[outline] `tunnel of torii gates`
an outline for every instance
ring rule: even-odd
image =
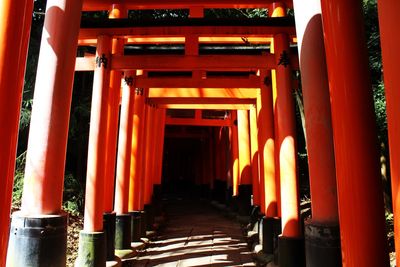
[[[246,211],[259,207],[260,243],[265,253],[270,254],[277,248],[280,266],[303,266],[305,257],[307,266],[389,266],[383,206],[372,96],[360,1],[334,0],[300,0],[276,2],[265,0],[232,1],[228,0],[187,1],[97,0],[50,0],[47,4],[34,97],[21,210],[9,217],[22,89],[33,5],[33,0],[2,0],[0,4],[0,111],[1,137],[0,168],[2,185],[0,189],[0,266],[40,266],[65,266],[67,216],[61,210],[68,129],[74,71],[94,71],[88,155],[84,221],[84,228],[80,235],[78,266],[103,266],[114,257],[114,249],[125,249],[146,230],[145,217],[150,221],[155,194],[161,182],[162,150],[166,125],[212,126],[200,156],[204,158],[201,175],[197,182],[212,191],[222,194],[228,190]],[[400,248],[398,186],[400,171],[400,105],[394,103],[400,99],[400,76],[396,74],[400,53],[397,47],[400,37],[396,14],[400,7],[400,1],[379,1],[378,5],[388,118],[396,249]],[[292,71],[300,68],[304,102],[310,183],[312,218],[302,223],[299,213],[299,199],[296,157],[296,137]],[[228,20],[209,20],[202,17],[207,8],[268,8],[269,17],[264,19]],[[156,22],[127,20],[127,11],[139,9],[189,9],[189,19]],[[109,19],[95,20],[81,19],[81,11],[109,10]],[[168,110],[195,110],[192,118],[180,118],[166,115]],[[225,111],[225,116],[212,118],[205,116],[207,110]],[[164,47],[155,54],[146,53],[144,46]],[[224,53],[207,52],[207,47],[224,47]],[[95,48],[95,53],[79,53],[81,46]],[[295,21],[287,16],[287,8],[295,8]],[[173,53],[167,47],[184,47],[181,52]],[[183,138],[186,133],[175,133]]]

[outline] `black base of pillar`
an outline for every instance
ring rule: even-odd
[[[240,215],[249,215],[251,211],[251,207],[252,189],[252,185],[239,185],[238,190],[238,211]]]
[[[306,267],[315,267],[319,266],[330,267],[338,267],[342,266],[341,254],[340,239],[340,234],[339,225],[328,225],[320,224],[309,220],[305,222],[305,241],[306,263]]]
[[[116,224],[116,213],[104,213],[103,216],[103,228],[106,240],[106,253],[107,261],[113,261],[115,257],[115,234],[116,228],[115,230]]]
[[[131,218],[131,242],[136,242],[140,241],[141,233],[141,212],[139,211],[133,211],[135,212],[130,212]]]
[[[153,230],[154,216],[154,209],[153,205],[149,204],[145,204],[147,205],[144,205],[144,210],[146,213],[146,229],[147,231],[151,231]]]
[[[7,262],[7,266],[19,267],[32,266],[42,266],[46,267],[55,266],[65,266],[66,258],[68,214],[52,215],[45,215],[42,217],[25,217],[19,212],[15,212],[12,216]]]
[[[279,236],[279,240],[278,244],[279,250],[279,267],[305,267],[305,257],[304,238],[294,238]],[[325,264],[321,265],[325,267]]]
[[[281,219],[277,217],[265,217],[265,216],[260,219],[259,228],[259,243],[260,245],[261,243],[263,252],[267,254],[272,254],[277,255],[278,251],[278,238],[281,233]],[[277,264],[277,259],[276,262]]]
[[[250,218],[250,222],[251,224],[255,224],[257,222],[261,219],[261,215],[260,208],[259,206],[253,206],[251,207]]]
[[[122,214],[116,216],[116,224],[115,245],[115,249],[120,250],[126,249],[130,249],[131,247],[131,218],[132,218],[130,214]]]
[[[79,246],[78,257],[74,267],[89,267],[106,266],[106,240],[104,232],[87,232],[81,231],[79,239]]]
[[[140,211],[141,214],[140,219],[140,237],[146,237],[147,220],[147,215],[146,211],[142,210],[144,211]]]

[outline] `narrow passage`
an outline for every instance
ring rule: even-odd
[[[194,266],[201,267],[210,266],[214,267],[243,266],[257,266],[253,262],[251,253],[247,246],[238,223],[223,216],[222,212],[215,209],[208,202],[204,202],[191,200],[177,200],[168,203],[166,208],[168,219],[166,229],[161,232],[159,237],[136,262],[135,266],[146,266],[185,267]]]

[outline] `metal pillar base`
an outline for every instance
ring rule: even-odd
[[[7,266],[20,267],[30,266],[37,267],[65,266],[66,258],[68,214],[52,215],[47,215],[32,217],[23,216],[21,212],[16,212],[12,215],[12,219],[10,229],[10,235],[7,260]]]
[[[95,267],[106,266],[106,238],[104,232],[87,232],[81,231],[79,238],[79,246],[78,257],[74,267]]]
[[[117,250],[130,249],[131,247],[131,214],[122,214],[116,216],[116,223],[115,244],[115,249]]]
[[[289,237],[279,236],[278,242],[279,252],[279,267],[305,267],[305,257],[304,238],[293,238]],[[321,265],[324,266],[326,265]]]
[[[340,238],[340,234],[339,225],[326,225],[317,223],[310,220],[305,221],[305,242],[306,264],[307,267],[315,267],[319,266],[332,267],[338,267],[342,266],[341,253]]]
[[[113,261],[115,258],[115,244],[114,239],[115,241],[116,221],[116,213],[112,212],[114,213],[104,213],[103,216],[103,229],[105,234],[106,242],[106,253],[107,261]]]
[[[141,233],[141,212],[139,211],[132,211],[134,212],[130,212],[131,218],[131,242],[136,242],[140,241]]]

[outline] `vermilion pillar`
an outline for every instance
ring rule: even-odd
[[[249,120],[249,115],[247,110],[237,110],[238,133],[239,165],[239,185],[246,185],[251,184],[252,177],[251,176],[251,162],[250,143]]]
[[[135,88],[135,99],[133,121],[132,144],[131,152],[130,179],[129,188],[130,186],[129,195],[129,211],[139,211],[140,208],[141,179],[140,175],[142,167],[141,145],[143,142],[143,130],[145,110],[145,93],[143,88]]]
[[[117,215],[128,213],[129,187],[130,175],[132,140],[133,125],[135,92],[134,83],[135,73],[131,72],[126,72],[122,89],[122,96],[121,109],[119,133],[118,143],[117,172],[117,177],[115,191],[115,203],[114,205]]]
[[[239,184],[238,188],[239,198],[239,212],[247,215],[250,214],[252,189],[252,183],[251,160],[250,145],[249,112],[246,110],[237,110],[238,132],[238,146],[239,168]]]
[[[231,134],[230,138],[231,144],[231,159],[232,157],[231,164],[232,175],[233,187],[233,196],[237,196],[238,194],[239,178],[239,166],[238,135],[238,126],[237,115],[237,111],[233,111],[232,114],[232,121],[234,121],[234,125],[230,127],[231,129]]]
[[[104,186],[106,151],[106,144],[107,122],[106,118],[108,103],[108,93],[110,73],[110,68],[109,61],[111,53],[111,38],[107,36],[99,36],[97,45],[96,58],[97,63],[94,75],[92,102],[90,125],[89,142],[88,163],[85,202],[85,213],[84,230],[90,232],[102,231],[102,224],[103,200],[102,202]]]
[[[162,166],[163,158],[164,142],[165,128],[166,114],[166,110],[164,109],[159,109],[160,116],[159,117],[158,124],[159,130],[158,128],[158,133],[156,137],[156,159],[155,163],[156,163],[154,184],[160,186],[162,182]]]
[[[144,191],[144,205],[148,205],[151,203],[152,191],[153,182],[152,175],[153,161],[152,163],[154,149],[153,151],[154,135],[155,131],[154,130],[156,114],[155,108],[151,106],[147,106],[146,127],[145,156],[145,161],[144,184],[145,184]]]
[[[18,134],[19,118],[22,95],[27,52],[30,31],[31,17],[33,5],[33,1],[26,0],[18,3],[15,1],[2,1],[0,4],[0,38],[2,41],[0,44],[0,98],[3,102],[0,106],[0,124],[4,128],[1,132],[0,143],[2,150],[0,154],[0,174],[2,186],[0,188],[0,266],[5,266],[6,262],[7,245],[9,234],[9,217],[11,205],[14,172],[15,166],[16,146]]]
[[[66,237],[61,234],[54,238],[49,237],[47,232],[43,232],[42,239],[36,242],[38,250],[29,247],[35,238],[27,238],[25,232],[29,237],[32,231],[43,230],[47,227],[66,227],[67,221],[67,216],[61,212],[64,171],[69,118],[71,101],[74,69],[82,1],[76,1],[72,2],[60,0],[49,2],[47,5],[38,66],[29,138],[21,212],[13,214],[12,225],[13,233],[10,239],[8,265],[13,266],[44,265],[60,265],[65,261],[66,251]],[[10,60],[8,67],[9,74],[4,73],[0,65],[2,83],[6,82],[8,86],[22,86],[24,55],[26,55],[26,47],[22,47],[27,41],[30,22],[26,21],[21,25],[17,19],[21,17],[31,21],[32,4],[25,1],[17,7],[8,1],[4,1],[0,4],[3,22],[0,28],[5,30],[4,26],[15,32],[2,41],[1,47],[7,48],[6,54],[0,61],[9,59],[16,51],[21,55]],[[57,244],[59,248],[49,249],[44,256],[38,247],[53,247]],[[9,25],[9,10],[12,10],[16,25]],[[4,121],[6,127],[10,123],[12,118],[9,114],[19,115],[12,110],[6,113],[10,122]],[[20,69],[16,71],[17,77],[12,74],[14,64],[21,64]],[[21,95],[19,90],[11,88],[6,89],[11,93]],[[13,48],[7,45],[19,38],[19,45],[13,42]],[[9,105],[15,102],[15,98],[7,99]],[[63,35],[59,35],[60,29],[65,29]],[[15,146],[9,152],[15,154]],[[43,215],[52,215],[46,220]],[[17,14],[22,7],[23,14]],[[10,130],[18,128],[10,126]],[[11,140],[16,136],[10,135]]]
[[[299,54],[305,117],[306,121],[306,134],[311,198],[312,218],[305,223],[306,255],[307,266],[337,266],[341,265],[340,238],[339,233],[335,165],[329,93],[328,78],[326,67],[325,53],[322,28],[321,7],[320,0],[310,0],[305,6],[303,1],[294,0]]]
[[[280,169],[276,167],[275,150],[275,139],[273,97],[273,92],[271,74],[264,70],[260,70],[260,77],[261,82],[260,87],[260,94],[257,98],[257,115],[258,139],[260,170],[260,195],[261,203],[260,210],[265,216],[261,218],[259,230],[260,228],[259,242],[264,252],[268,254],[273,254],[276,249],[276,240],[281,232],[280,231],[280,227],[281,223],[278,217],[278,190],[276,180],[276,169]]]
[[[279,135],[278,130],[279,132],[279,117],[278,113],[279,111],[277,107],[277,96],[278,92],[277,85],[277,70],[272,68],[271,72],[271,76],[273,92],[274,121],[274,134],[277,139]],[[281,191],[280,170],[279,165],[280,167],[280,162],[279,149],[275,149],[275,178],[277,206],[277,216],[282,217],[281,210],[282,212],[281,203]],[[269,17],[287,17],[287,9],[285,3],[281,2],[273,2],[269,7]],[[270,52],[276,54],[275,43],[275,39],[273,39],[270,48]]]
[[[117,170],[117,174],[115,190],[115,200],[114,209],[117,215],[116,222],[116,226],[115,249],[130,249],[131,237],[131,215],[128,213],[129,209],[129,198],[131,155],[132,139],[134,108],[135,93],[134,84],[135,72],[125,72],[124,82],[122,90],[122,97],[120,117],[120,122],[118,143]]]
[[[121,82],[122,74],[121,72],[112,70],[110,73],[110,87],[108,99],[107,121],[108,125],[107,130],[107,145],[106,160],[104,202],[104,213],[113,213],[115,175],[115,170],[117,147],[118,127],[119,109],[121,94]],[[121,5],[113,5],[109,15],[109,19],[125,18],[128,14],[126,9]],[[122,38],[114,38],[112,41],[112,54],[117,55],[123,55],[124,49],[124,44],[125,40]]]
[[[110,62],[112,39],[108,36],[99,36],[97,41],[96,60],[96,67],[94,73],[94,77],[92,98],[90,124],[86,186],[85,199],[85,206],[84,229],[80,234],[79,253],[77,261],[77,266],[86,266],[84,262],[98,262],[102,263],[106,261],[106,256],[101,253],[92,255],[89,251],[100,249],[105,245],[103,226],[103,203],[105,181],[107,137],[107,118],[110,75]]]
[[[257,117],[257,111],[255,107],[250,109],[249,113],[250,131],[251,158],[252,185],[253,185],[252,191],[253,193],[253,205],[256,206],[260,206],[260,194],[259,167],[259,163],[258,140]]]
[[[295,114],[290,62],[286,61],[289,59],[289,37],[285,34],[279,34],[274,36],[274,40],[276,60],[277,65],[276,69],[277,75],[277,98],[276,103],[278,127],[277,150],[279,157],[279,163],[281,186],[281,202],[282,224],[282,234],[286,237],[296,237],[301,236],[299,216],[299,200],[297,175],[296,171],[297,167],[296,162],[296,149],[295,140],[296,136],[295,121]]]
[[[385,1],[379,0],[378,5],[380,32],[380,36],[382,53],[384,76],[386,99],[386,104],[388,123],[388,130],[390,150],[392,192],[392,196],[394,215],[395,241],[396,254],[400,255],[400,195],[399,185],[400,179],[400,141],[398,137],[400,136],[400,107],[399,103],[400,97],[400,78],[398,74],[398,65],[395,61],[400,58],[400,54],[397,47],[400,40],[399,29],[395,26],[398,20],[398,10],[400,10],[400,1]],[[397,256],[396,260],[397,266],[400,266],[400,257]]]
[[[258,137],[259,158],[260,164],[260,186],[261,208],[261,212],[265,214],[268,217],[273,217],[277,216],[277,192],[275,176],[275,145],[274,122],[273,97],[271,79],[270,75],[267,75],[266,71],[261,71],[261,75],[260,94],[257,98],[257,115]]]
[[[369,79],[368,60],[365,42],[364,28],[361,2],[340,0],[334,1],[321,1],[328,74],[329,79],[332,120],[334,139],[339,215],[343,266],[389,266],[388,259],[384,215],[384,208],[380,173],[379,168],[379,156],[377,148],[377,140],[371,84]]]
[[[277,90],[276,105],[276,125],[277,129],[276,148],[276,153],[279,157],[279,169],[281,200],[281,215],[282,234],[279,238],[279,263],[280,267],[299,266],[304,266],[304,241],[302,237],[301,225],[299,207],[299,191],[297,168],[296,135],[295,106],[292,85],[292,72],[290,64],[290,55],[289,38],[287,34],[276,34],[274,37],[274,46],[276,62],[276,86]]]

